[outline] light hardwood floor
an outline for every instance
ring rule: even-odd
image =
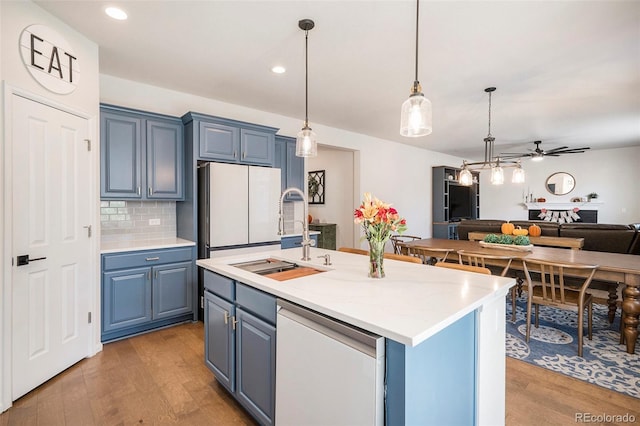
[[[217,382],[204,364],[203,323],[192,323],[169,328],[104,345],[103,351],[93,357],[80,362],[15,402],[12,408],[0,415],[0,426],[19,425],[68,425],[72,426],[113,425],[252,425],[253,421]],[[640,400],[614,392],[519,361],[507,358],[506,425],[560,425],[575,424],[575,413],[619,415],[629,413],[640,423]]]

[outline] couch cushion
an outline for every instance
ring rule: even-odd
[[[558,237],[559,235],[559,225],[557,222],[553,222],[540,220],[528,220],[526,221],[511,221],[516,227],[519,226],[525,229],[534,224],[538,225],[541,229],[541,236]]]
[[[630,225],[630,226],[636,230],[635,235],[634,241],[633,241],[629,250],[629,254],[631,254],[640,255],[640,223],[635,223]]]
[[[506,220],[486,219],[476,219],[474,220],[464,220],[460,222],[457,229],[458,231],[458,238],[462,240],[468,240],[468,232],[475,232],[501,233],[501,225],[506,222]]]
[[[629,225],[602,224],[580,223],[572,223],[570,224],[561,224],[559,230],[559,236],[566,237],[584,238],[584,250],[618,253],[628,253],[637,232]]]

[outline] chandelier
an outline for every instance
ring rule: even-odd
[[[519,160],[515,161],[502,160],[500,157],[494,157],[493,152],[495,138],[491,134],[491,94],[497,89],[494,87],[485,88],[485,92],[489,94],[488,134],[484,139],[485,144],[484,161],[480,162],[468,162],[464,159],[459,176],[459,184],[469,186],[473,183],[473,177],[471,171],[491,170],[491,183],[495,185],[500,185],[504,183],[504,168],[514,168],[512,176],[512,183],[523,183],[525,180],[525,174],[523,169]]]

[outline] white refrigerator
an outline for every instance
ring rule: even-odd
[[[280,244],[280,237],[278,233],[278,216],[281,185],[281,170],[276,168],[219,163],[207,163],[202,165],[205,170],[201,177],[201,183],[205,183],[204,200],[199,200],[201,204],[204,201],[204,212],[199,229],[204,230],[207,251],[225,249],[271,243]]]

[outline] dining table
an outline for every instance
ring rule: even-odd
[[[402,250],[407,250],[412,247],[423,248],[449,249],[452,253],[456,253],[460,250],[490,254],[511,255],[515,261],[511,265],[511,269],[522,269],[522,262],[516,261],[530,259],[570,264],[599,265],[593,279],[613,283],[624,283],[623,298],[621,305],[623,313],[622,318],[624,326],[623,333],[626,343],[626,351],[632,355],[635,351],[635,345],[638,335],[638,329],[640,313],[640,256],[636,255],[582,250],[573,250],[562,248],[534,246],[523,249],[510,246],[500,247],[483,245],[478,241],[426,238],[403,243]],[[614,315],[618,303],[610,297],[609,305]],[[500,266],[501,261],[487,261],[490,265],[494,262],[496,266]]]

